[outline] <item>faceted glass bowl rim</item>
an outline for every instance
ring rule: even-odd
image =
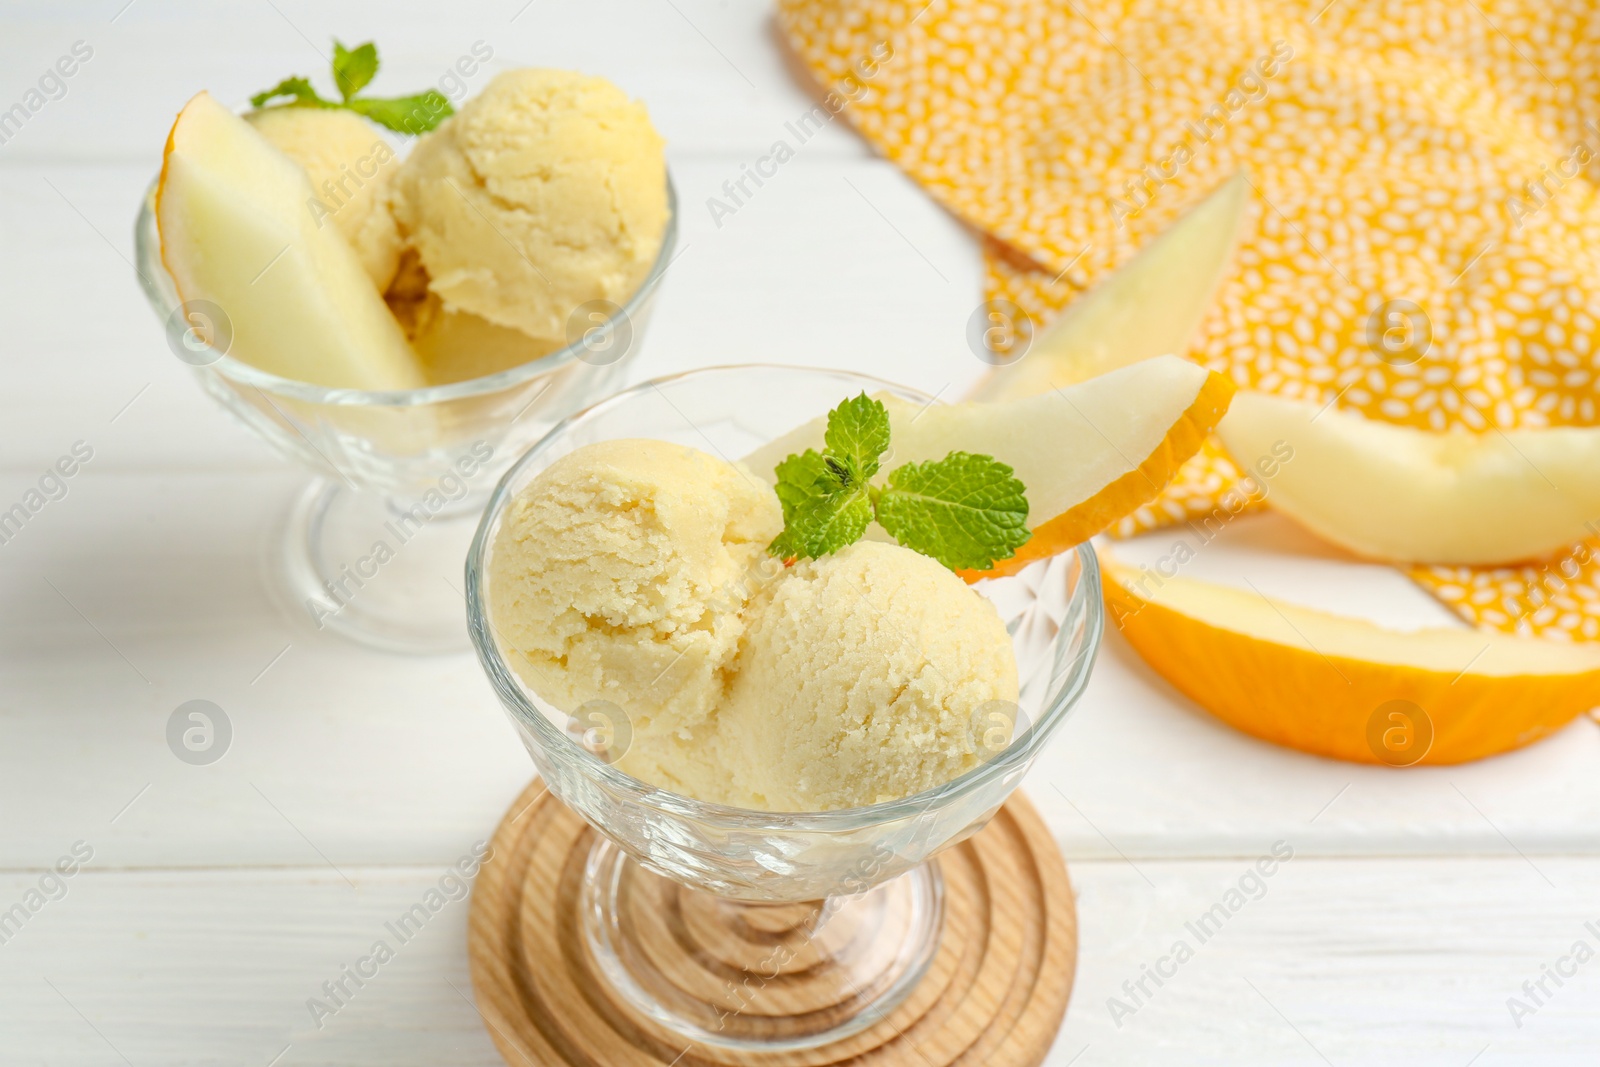
[[[503,391],[554,371],[574,361],[585,347],[580,340],[527,363],[483,377],[413,390],[364,390],[326,387],[277,376],[227,355],[196,369],[212,369],[240,384],[291,399],[329,405],[385,407],[416,407]],[[148,300],[164,324],[180,306],[176,284],[163,263],[153,206],[160,175],[150,183],[135,223],[136,271]],[[678,233],[678,198],[669,170],[667,174],[668,217],[659,252],[650,272],[622,306],[620,315],[607,319],[607,323],[630,320],[653,293],[672,260]]]
[[[565,418],[522,455],[499,480],[487,504],[466,559],[465,588],[469,633],[481,664],[502,703],[519,723],[531,730],[550,758],[578,765],[586,776],[632,803],[670,815],[732,830],[766,829],[775,832],[843,833],[920,815],[976,791],[1032,761],[1063,721],[1087,685],[1102,635],[1104,614],[1100,569],[1092,546],[1085,541],[1068,551],[1080,564],[1080,576],[1065,607],[1064,620],[1071,621],[1083,612],[1083,645],[1036,721],[1000,753],[967,773],[919,794],[868,806],[817,812],[774,812],[705,802],[645,783],[598,759],[550,721],[529,699],[498,647],[485,611],[484,566],[491,530],[511,500],[511,487],[521,473],[581,422],[647,392],[672,384],[700,382],[734,373],[768,371],[826,374],[872,390],[906,391],[904,386],[852,371],[767,364],[738,364],[708,367],[653,379],[619,392]],[[1070,633],[1064,626],[1056,641]]]

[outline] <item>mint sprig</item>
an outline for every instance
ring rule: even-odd
[[[811,449],[789,456],[776,467],[776,489],[786,525],[767,550],[775,556],[816,558],[835,552],[860,539],[874,517],[901,545],[934,558],[951,569],[986,570],[996,560],[1010,558],[1028,539],[1026,490],[1011,468],[990,456],[956,451],[939,460],[905,464],[890,473],[883,487],[871,484],[890,445],[890,421],[885,405],[863,394],[842,403],[829,413],[822,452]]]
[[[290,76],[269,89],[251,96],[251,105],[259,109],[270,105],[352,110],[387,128],[403,134],[416,135],[432,130],[453,113],[453,107],[443,93],[433,90],[406,96],[387,98],[364,97],[356,95],[371,82],[380,67],[376,44],[368,41],[351,50],[335,39],[332,75],[341,97],[336,101],[321,97],[306,77]]]

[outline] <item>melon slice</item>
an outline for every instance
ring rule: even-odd
[[[1599,532],[1593,524],[1600,521],[1600,428],[1564,428],[1475,432],[1432,432],[1369,420],[1358,414],[1254,392],[1241,392],[1216,432],[1235,461],[1245,469],[1283,443],[1294,450],[1272,481],[1268,503],[1328,540],[1366,557],[1392,561],[1449,564],[1493,564],[1525,560],[1554,552]]]
[[[1241,173],[1225,182],[1166,229],[1137,255],[1072,304],[1040,333],[1020,362],[995,369],[967,396],[970,400],[996,401],[1028,396],[1095,377],[1111,370],[1163,354],[1185,354],[1230,266],[1248,202],[1248,183]]]
[[[1121,566],[1103,557],[1106,597],[1114,622],[1141,657],[1168,682],[1224,722],[1264,740],[1332,758],[1396,766],[1457,763],[1518,748],[1554,731],[1600,702],[1600,646],[1549,641],[1459,628],[1396,630],[1271,599],[1253,592]]]
[[[1095,535],[1126,514],[1153,498],[1206,438],[1226,410],[1234,388],[1227,379],[1176,356],[1160,356],[1081,383],[1027,398],[1002,402],[921,406],[891,397],[882,398],[890,413],[892,454],[884,461],[885,472],[904,463],[940,459],[953,450],[988,454],[1011,466],[1027,490],[1031,537],[1012,558],[996,562],[989,571],[961,573],[968,580],[1014,573],[1030,562],[1061,552]],[[789,454],[822,447],[825,420],[819,418],[766,445],[744,460],[752,470],[772,481],[776,465]]]
[[[202,91],[180,112],[167,141],[155,205],[163,261],[184,302],[205,300],[219,306],[232,328],[231,355],[279,377],[330,387],[375,390],[412,389],[425,384],[421,366],[354,251],[333,226],[319,228],[309,206],[316,198],[305,172],[243,120]]]

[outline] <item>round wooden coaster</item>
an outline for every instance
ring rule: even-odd
[[[1077,938],[1074,899],[1064,864],[1052,837],[1027,799],[1016,793],[983,831],[937,858],[944,880],[944,918],[939,946],[926,976],[898,1007],[876,1024],[853,1036],[818,1048],[775,1053],[737,1051],[690,1042],[639,1016],[613,996],[596,973],[578,925],[576,904],[594,832],[536,781],[515,802],[498,828],[474,886],[469,927],[469,955],[477,1003],[498,1049],[510,1067],[824,1067],[849,1061],[852,1067],[1033,1067],[1042,1062],[1061,1024],[1075,974]],[[655,962],[710,993],[728,986],[720,970],[739,967],[740,939],[729,940],[702,896],[685,892],[677,899],[660,901],[661,927],[640,938]],[[740,1011],[826,1010],[813,994],[821,985],[805,944],[810,905],[760,911],[760,928],[740,931],[749,948],[795,941],[795,952],[784,954],[783,973],[757,1006],[739,1003]],[[677,889],[663,882],[662,896],[677,896]],[[851,936],[830,926],[829,937]]]

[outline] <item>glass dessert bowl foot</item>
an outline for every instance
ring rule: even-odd
[[[937,950],[943,919],[943,881],[937,865],[930,862],[856,893],[846,890],[819,901],[788,903],[742,902],[688,887],[651,872],[607,839],[598,838],[587,858],[578,916],[595,969],[636,1012],[675,1033],[703,1045],[765,1051],[809,1048],[841,1041],[889,1015],[922,980]]]
[[[530,347],[529,361],[486,376],[418,389],[384,391],[330,388],[271,375],[231,354],[232,328],[225,308],[204,300],[183,301],[162,260],[152,184],[135,225],[137,276],[175,355],[193,367],[201,386],[233,416],[284,456],[314,472],[315,478],[290,506],[272,560],[275,597],[293,614],[311,625],[390,652],[457,653],[471,646],[460,625],[459,569],[484,501],[505,466],[565,415],[617,389],[638,349],[676,240],[676,198],[668,179],[668,222],[654,267],[624,305],[597,312],[590,302],[575,309],[564,348]]]
[[[512,499],[553,462],[580,447],[618,438],[656,438],[736,460],[863,390],[928,404],[932,399],[882,381],[844,372],[744,365],[691,372],[634,387],[563,421],[507,471],[490,500],[466,562],[468,625],[481,663],[518,730],[548,791],[594,831],[590,845],[568,830],[575,851],[556,876],[548,845],[525,875],[549,905],[539,920],[573,932],[562,937],[567,966],[594,971],[607,999],[664,1046],[685,1043],[744,1052],[787,1052],[841,1043],[926,999],[930,969],[943,940],[971,937],[970,919],[950,919],[950,901],[970,898],[970,879],[957,882],[968,897],[947,897],[940,855],[979,833],[995,816],[1084,690],[1103,622],[1098,567],[1087,545],[973,587],[994,604],[1011,639],[1021,683],[1010,740],[958,778],[913,796],[863,807],[819,812],[769,812],[708,803],[647,784],[617,769],[625,724],[605,723],[605,746],[594,744],[592,712],[583,721],[546,701],[519,677],[494,629],[489,575],[498,528]],[[486,897],[485,913],[505,905],[506,889],[496,884]]]

